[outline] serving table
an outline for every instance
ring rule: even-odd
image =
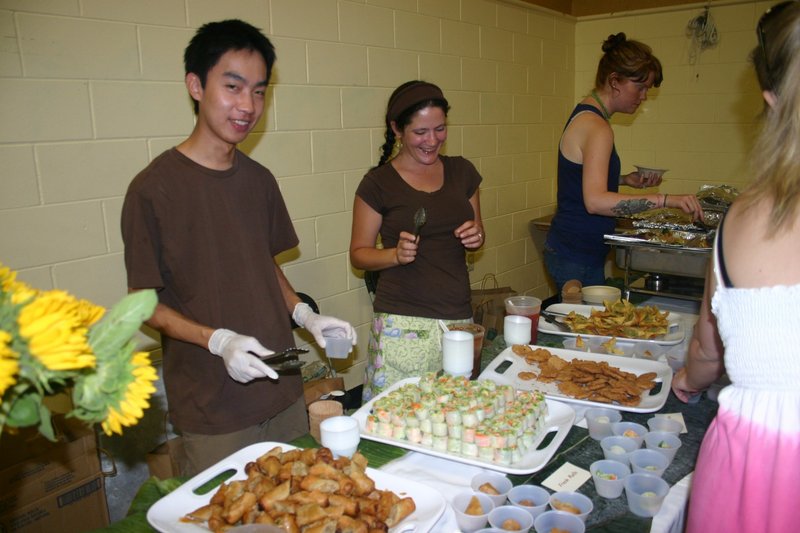
[[[716,413],[718,403],[703,396],[699,402],[689,405],[682,403],[671,393],[660,413],[681,413],[689,433],[680,434],[682,444],[673,462],[662,476],[672,487],[693,471],[700,445],[707,427]],[[590,479],[577,490],[592,499],[594,507],[586,522],[587,531],[615,533],[648,532],[651,528],[652,519],[638,517],[629,512],[625,495],[611,501],[598,496]],[[598,442],[589,437],[588,430],[578,426],[573,426],[556,453],[542,469],[530,475],[508,475],[513,484],[540,484],[566,462],[587,470],[593,461],[604,458]],[[160,498],[178,486],[185,480],[177,479],[162,481],[151,477],[141,487],[131,506],[128,517],[102,530],[106,532],[133,533],[154,531],[147,523],[146,510]],[[358,450],[368,458],[370,467],[378,468],[409,453],[407,450],[389,444],[362,439]],[[502,336],[498,336],[489,344],[484,346],[481,362],[482,371],[506,347]],[[539,333],[538,345],[560,347],[563,339],[559,336]],[[643,424],[656,413],[639,413],[623,412],[623,419]],[[301,447],[313,447],[318,445],[309,434],[289,443]]]

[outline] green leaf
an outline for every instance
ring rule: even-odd
[[[131,362],[136,345],[135,341],[131,340],[119,349],[115,357],[98,358],[96,367],[91,373],[85,372],[75,379],[73,391],[74,415],[82,420],[89,422],[100,422],[106,419],[109,406],[118,406],[119,402],[124,398],[128,383],[132,380],[133,366]]]
[[[40,420],[40,413],[39,404],[41,406],[42,398],[39,394],[31,393],[17,399],[12,405],[6,420],[7,425],[13,427],[27,427],[37,424]]]
[[[57,440],[55,435],[51,417],[51,413],[47,407],[44,404],[40,404],[39,411],[40,421],[38,429],[39,433],[46,437],[50,441],[54,442]]]
[[[121,300],[96,324],[90,329],[89,342],[95,354],[100,357],[113,355],[133,336],[145,320],[151,317],[157,304],[157,298],[154,290],[150,289],[128,294]]]

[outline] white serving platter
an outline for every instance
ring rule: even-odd
[[[362,438],[384,443],[442,458],[506,473],[519,475],[533,473],[543,468],[552,457],[567,435],[575,419],[575,412],[573,408],[562,402],[547,399],[548,414],[545,419],[544,428],[540,436],[527,451],[520,460],[509,465],[504,465],[472,457],[437,450],[407,441],[384,437],[366,432],[365,428],[367,416],[371,413],[373,404],[378,400],[404,385],[417,383],[420,378],[414,377],[399,381],[371,400],[352,415],[359,423]],[[555,432],[554,437],[543,449],[538,448],[550,432]]]
[[[685,320],[680,313],[669,311],[668,320],[669,328],[667,334],[651,339],[636,339],[625,337],[617,337],[617,339],[636,344],[655,344],[667,346],[679,344],[684,340],[686,332]],[[558,303],[549,306],[544,310],[560,314],[567,314],[573,311],[588,317],[593,310],[604,310],[603,306]],[[580,336],[586,338],[608,339],[611,337],[584,333],[576,333],[569,331],[563,331],[540,316],[539,321],[539,331],[545,333],[570,337]]]
[[[479,380],[489,379],[499,384],[508,384],[517,389],[524,390],[539,391],[548,399],[594,407],[597,406],[638,413],[646,413],[658,411],[664,406],[669,394],[673,374],[671,369],[666,363],[659,361],[585,352],[548,347],[547,350],[565,360],[579,359],[599,362],[604,361],[624,371],[639,375],[650,372],[656,373],[655,381],[661,384],[660,389],[654,394],[650,391],[642,392],[642,402],[637,406],[625,406],[614,403],[602,403],[568,397],[559,391],[555,382],[545,383],[534,380],[523,380],[518,377],[519,372],[526,371],[538,372],[538,366],[528,364],[523,357],[515,355],[511,348],[507,348],[494,359],[479,376]],[[511,365],[503,365],[507,360]]]
[[[287,451],[297,448],[287,444],[272,442],[263,442],[251,445],[226,458],[192,478],[159,500],[148,510],[147,519],[151,526],[162,533],[208,533],[209,529],[202,525],[180,521],[181,517],[208,503],[217,488],[203,495],[194,494],[195,490],[222,473],[232,469],[237,471],[228,481],[247,479],[244,469],[245,465],[277,446]],[[377,489],[390,490],[402,497],[412,496],[417,510],[388,531],[392,533],[400,533],[413,525],[417,531],[429,531],[437,522],[447,507],[446,501],[441,493],[426,485],[388,473],[367,467],[366,473],[375,483]]]

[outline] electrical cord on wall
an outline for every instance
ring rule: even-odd
[[[700,53],[704,50],[715,46],[719,42],[719,37],[716,25],[710,13],[709,7],[706,7],[703,13],[690,20],[687,26],[687,34],[691,39],[691,44],[689,52],[689,60],[691,64],[695,63]]]

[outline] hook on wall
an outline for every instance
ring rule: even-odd
[[[695,63],[699,54],[706,49],[716,46],[719,40],[719,36],[716,25],[712,16],[708,4],[702,13],[691,19],[687,25],[686,31],[687,35],[691,40],[691,46],[689,54],[690,63]]]

